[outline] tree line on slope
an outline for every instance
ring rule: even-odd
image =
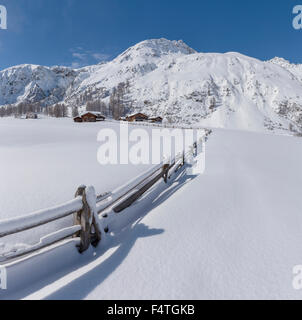
[[[38,102],[34,103],[24,102],[22,102],[16,105],[8,105],[0,108],[0,117],[13,116],[17,117],[21,117],[30,113],[44,114],[44,115],[52,117],[67,117],[68,115],[68,109],[66,105],[64,104],[56,104],[52,106],[48,106],[44,107]]]
[[[131,108],[132,102],[128,100],[126,94],[129,92],[127,83],[121,83],[117,85],[119,86],[113,88],[109,99],[109,103],[106,104],[105,102],[99,99],[93,99],[92,95],[85,95],[86,111],[90,111],[101,112],[104,116],[111,117],[115,119],[118,119],[126,114]],[[45,114],[46,116],[60,118],[69,116],[68,106],[63,103],[58,103],[51,106],[44,106],[39,102],[32,103],[30,102],[21,102],[16,105],[9,105],[0,107],[0,117],[5,117],[10,116],[21,117],[29,113]],[[75,117],[79,115],[79,107],[76,106],[71,108],[71,116]]]
[[[114,87],[110,96],[108,105],[104,102],[97,99],[86,102],[86,111],[93,111],[102,113],[105,116],[110,117],[116,120],[128,113],[132,106],[132,102],[127,99],[128,87],[126,83],[121,83],[116,87]],[[76,112],[72,115],[76,114]]]

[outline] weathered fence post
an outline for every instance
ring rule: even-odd
[[[97,199],[94,187],[91,186],[86,188],[86,200],[88,204],[90,211],[90,219],[91,223],[90,232],[90,237],[92,246],[96,247],[101,240],[101,232],[97,215],[96,208],[96,203]]]
[[[79,247],[79,252],[81,253],[85,251],[89,248],[91,241],[91,211],[86,198],[86,186],[80,186],[77,191],[75,195],[75,197],[81,196],[82,198],[83,205],[82,209],[74,214],[74,225],[81,225],[81,230],[80,230],[78,235],[75,235],[80,237],[81,241]]]
[[[198,146],[196,141],[193,145],[193,151],[194,149],[193,153],[194,151],[193,155],[196,157],[198,154]]]
[[[99,229],[98,224],[96,222],[94,216],[93,218],[92,225],[94,229],[94,233],[92,233],[91,238],[91,242],[92,246],[97,247],[98,244],[101,240],[101,233]]]
[[[163,174],[164,182],[167,183],[168,179],[168,175],[170,166],[169,164],[164,164],[163,169]]]

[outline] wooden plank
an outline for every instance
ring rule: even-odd
[[[0,255],[0,262],[6,262],[17,258],[23,256],[27,255],[40,250],[47,247],[60,242],[77,234],[80,226],[74,226],[72,227],[71,227],[60,230],[53,235],[46,236],[41,239],[40,242],[20,252],[16,252],[12,254]],[[60,237],[60,233],[62,234]]]
[[[145,177],[137,183],[135,185],[124,192],[116,198],[111,201],[110,201],[102,206],[98,207],[97,209],[99,214],[110,207],[111,207],[116,203],[133,191],[151,177],[158,171],[163,169],[160,167],[158,168],[157,168],[153,171],[147,176]]]
[[[158,181],[165,176],[166,172],[168,167],[164,167],[162,171],[156,176],[136,192],[125,200],[120,204],[114,208],[113,209],[114,212],[118,213],[130,206],[148,190]]]
[[[65,204],[55,207],[35,212],[27,216],[21,217],[5,220],[0,222],[0,238],[17,233],[31,229],[63,218],[71,215],[82,207],[82,202],[81,198],[77,198],[71,201],[70,201]]]
[[[163,166],[162,171],[162,172],[157,175],[157,176],[147,183],[141,188],[113,209],[114,212],[118,213],[129,207],[137,200],[148,190],[158,181],[163,177],[166,184],[167,182],[170,177],[168,174],[170,169],[174,167],[176,164],[179,167],[183,165],[185,161],[186,153],[182,153],[178,154],[172,162],[171,164],[167,164]],[[182,165],[178,165],[179,160],[181,160]]]

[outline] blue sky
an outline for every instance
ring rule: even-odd
[[[8,30],[0,30],[0,69],[19,64],[28,63],[47,65],[56,65],[79,66],[96,63],[100,61],[113,58],[124,50],[140,41],[151,38],[159,38],[164,37],[171,40],[184,40],[188,45],[201,52],[219,52],[236,51],[264,60],[277,56],[281,56],[295,63],[302,63],[302,31],[293,30],[292,21],[294,16],[292,12],[294,5],[302,4],[302,0],[243,0],[114,0],[0,0],[0,4],[6,6],[8,13]]]

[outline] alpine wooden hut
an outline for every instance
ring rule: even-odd
[[[149,118],[149,121],[153,123],[162,123],[163,119],[164,118],[162,118],[158,116],[158,117]]]
[[[142,113],[136,113],[138,114],[134,114],[126,117],[126,120],[129,122],[133,122],[137,121],[135,122],[142,121],[148,121],[148,116]]]
[[[73,119],[75,123],[76,122],[92,122],[103,121],[105,120],[105,116],[98,112],[89,111],[89,112],[84,113],[80,116],[78,116]]]

